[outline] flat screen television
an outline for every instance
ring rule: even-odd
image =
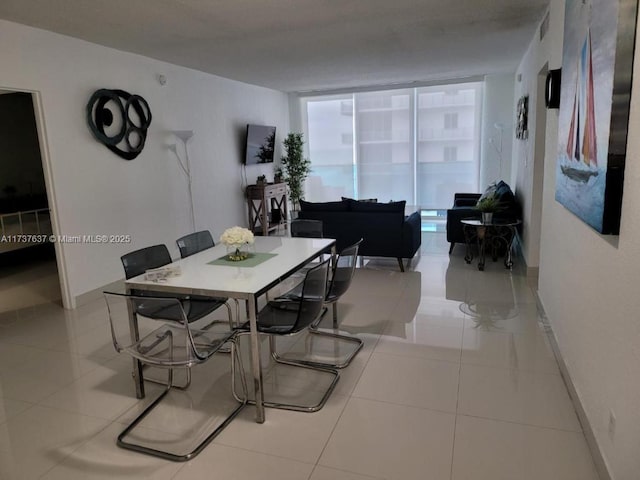
[[[270,163],[274,161],[274,154],[276,127],[270,126],[248,124],[247,129],[245,155],[245,159],[244,163],[247,165],[255,164]]]

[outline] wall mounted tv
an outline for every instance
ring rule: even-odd
[[[244,163],[248,165],[254,164],[269,163],[274,162],[274,154],[276,127],[272,126],[254,125],[250,123],[247,128],[245,155],[245,159]]]

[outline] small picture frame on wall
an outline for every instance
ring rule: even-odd
[[[528,138],[528,128],[527,124],[528,120],[528,95],[524,95],[518,100],[517,107],[516,130],[516,138],[519,139],[524,140]]]

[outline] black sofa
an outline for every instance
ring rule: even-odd
[[[500,210],[494,213],[494,218],[509,220],[521,219],[521,209],[519,204],[509,185],[502,181],[500,181],[489,186],[484,193],[458,193],[454,194],[454,203],[451,209],[447,210],[447,223],[446,228],[447,236],[447,240],[450,244],[449,252],[451,254],[456,243],[465,243],[465,238],[463,229],[463,225],[459,220],[466,219],[481,219],[481,212],[474,208],[476,204],[483,195],[490,195],[495,194],[498,198],[500,202]]]
[[[407,265],[421,246],[421,221],[419,211],[405,217],[405,201],[386,203],[367,202],[350,199],[345,199],[341,201],[318,203],[300,201],[301,209],[297,218],[319,220],[323,222],[323,237],[328,238],[335,238],[338,252],[361,239],[364,240],[359,250],[359,254],[363,256],[382,257],[392,257],[397,258],[400,269],[404,272],[403,258],[408,259]]]

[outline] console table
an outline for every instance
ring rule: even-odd
[[[270,232],[276,230],[284,221],[285,225],[288,216],[287,203],[287,188],[285,183],[273,183],[269,184],[257,184],[247,186],[246,194],[248,210],[249,228],[255,234],[267,236]],[[276,210],[280,213],[279,217],[273,214]]]
[[[501,247],[505,247],[506,251],[504,263],[505,267],[510,269],[513,265],[512,256],[512,245],[516,231],[516,227],[522,222],[519,220],[494,220],[490,223],[485,223],[476,219],[464,219],[459,221],[463,224],[466,246],[465,262],[469,265],[473,259],[472,243],[477,243],[479,252],[478,269],[484,271],[486,250],[488,247],[494,261],[497,261],[498,252]]]

